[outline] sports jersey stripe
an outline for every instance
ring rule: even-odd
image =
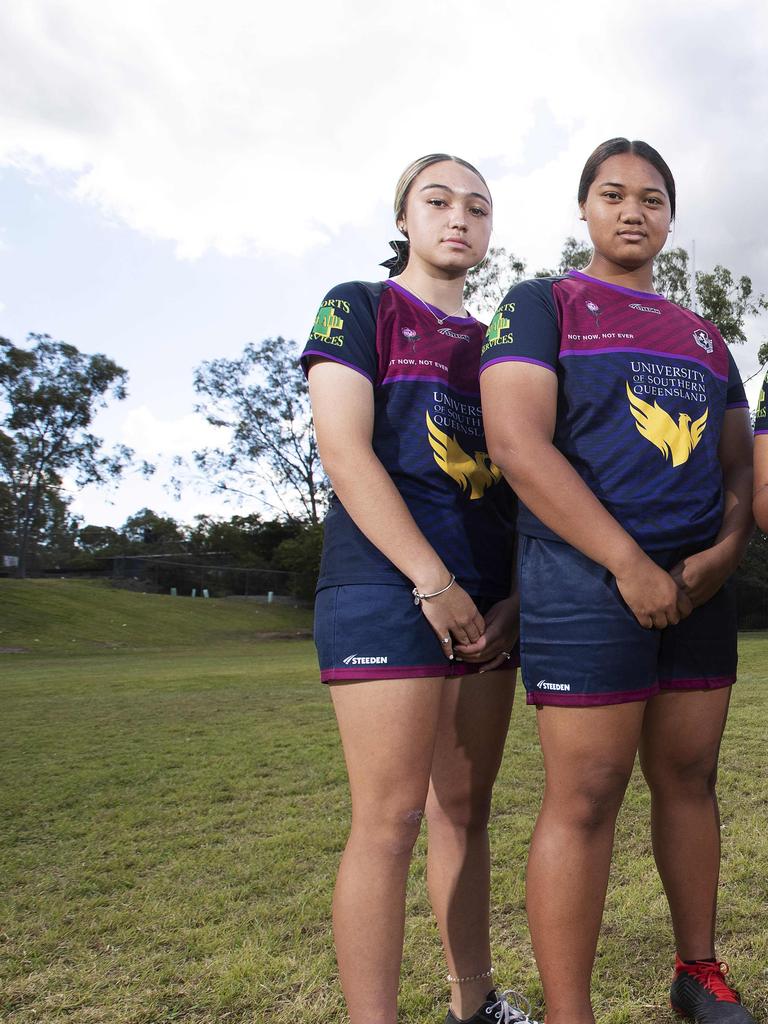
[[[351,362],[345,360],[325,350],[305,349],[302,354],[301,363],[306,375],[308,367],[306,361],[307,357],[318,356],[343,365],[352,369],[363,376],[373,384],[373,379],[365,370]]]
[[[399,376],[387,377],[381,381],[380,386],[383,387],[390,384],[397,383],[419,382],[440,384],[441,386],[446,387],[445,377],[429,376],[403,375]],[[475,399],[479,399],[480,394],[479,390],[475,391],[460,389],[450,383],[449,390],[453,393]]]
[[[731,409],[744,408],[749,409],[749,404],[747,400],[735,402],[726,403],[726,409]]]
[[[510,362],[510,361],[523,362],[544,367],[550,371],[556,373],[555,368],[549,364],[545,362],[528,357],[516,356],[510,355],[497,357],[481,365],[480,370],[480,374],[489,367],[497,363]]]
[[[759,429],[755,431],[755,436],[768,434],[768,428],[764,429]]]
[[[648,293],[627,288],[626,287],[603,281],[597,278],[591,277],[576,270],[570,270],[566,276],[580,280],[588,284],[593,285],[635,297],[642,298],[652,301],[660,301],[666,303],[669,301],[665,296],[655,293]],[[554,280],[564,280],[561,276]]]
[[[689,363],[694,363],[704,368],[716,379],[727,382],[729,376],[716,372],[708,363],[686,354],[673,353],[632,347],[603,347],[605,348],[581,349],[562,349],[559,354],[560,358],[568,356],[592,356],[610,353],[633,353],[650,356],[657,359],[664,358]]]

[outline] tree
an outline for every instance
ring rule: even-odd
[[[526,263],[502,247],[491,247],[483,261],[467,273],[464,295],[466,303],[477,307],[484,312],[495,310],[511,287],[526,277]]]
[[[763,294],[754,294],[751,278],[744,275],[736,280],[730,270],[718,264],[708,273],[697,271],[695,275],[695,306],[700,315],[716,324],[723,337],[729,344],[742,343],[747,340],[744,328],[746,318],[759,316],[768,309],[768,298]],[[680,246],[660,254],[655,263],[654,284],[655,288],[673,302],[686,306],[692,306],[691,283],[688,252]],[[760,351],[761,362],[765,348],[765,344]]]
[[[196,517],[196,524],[190,533],[189,546],[195,555],[220,555],[241,565],[269,568],[275,551],[283,541],[297,536],[301,528],[299,523],[276,520],[263,520],[256,512],[246,516],[234,516],[226,522],[202,514]]]
[[[124,549],[139,553],[153,553],[162,552],[166,554],[186,550],[184,528],[172,518],[158,515],[152,509],[144,508],[129,517],[120,529],[120,535],[127,544]]]
[[[309,524],[304,526],[295,538],[284,540],[275,551],[274,564],[277,568],[292,572],[294,576],[293,589],[294,596],[307,600],[311,599],[315,591],[316,582],[319,574],[323,536],[323,527],[317,524]]]
[[[61,491],[63,473],[73,473],[78,487],[93,483],[102,484],[120,477],[133,460],[133,452],[122,444],[105,452],[102,439],[88,430],[97,411],[106,406],[109,396],[121,401],[126,395],[127,372],[103,354],[85,355],[73,346],[40,334],[30,334],[28,340],[35,343],[32,349],[22,349],[0,337],[0,481],[6,486],[12,508],[14,544],[18,559],[17,576],[25,577],[30,553],[45,531],[46,509],[54,499],[64,501]]]
[[[486,257],[479,265],[468,272],[466,281],[465,294],[466,302],[474,304],[483,315],[492,314],[512,286],[522,280],[527,276],[546,277],[564,274],[570,269],[580,269],[588,264],[592,252],[592,248],[569,235],[564,243],[557,269],[540,269],[532,275],[527,275],[527,263],[501,247],[491,247]]]
[[[309,402],[308,386],[298,361],[296,344],[279,337],[247,345],[239,359],[222,358],[205,362],[194,372],[194,388],[202,399],[195,407],[210,424],[227,432],[227,441],[220,447],[194,452],[196,464],[203,473],[216,479],[215,490],[240,494],[256,494],[268,507],[277,508],[290,520],[303,519],[316,524],[322,519],[329,488],[319,457]],[[272,501],[265,499],[265,493],[270,494]]]

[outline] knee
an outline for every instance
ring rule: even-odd
[[[558,817],[581,831],[590,832],[613,826],[622,802],[632,770],[611,764],[601,764],[579,772],[576,778],[569,778],[562,786],[547,780],[545,801],[556,806]]]
[[[352,833],[358,841],[362,840],[366,846],[375,848],[375,853],[398,857],[405,855],[410,856],[419,835],[424,813],[423,809],[416,807],[411,808],[399,806],[379,808],[375,810],[356,814],[353,810]]]
[[[687,799],[692,797],[709,798],[715,794],[718,772],[717,756],[710,753],[686,755],[683,751],[672,752],[663,762],[643,765],[644,775],[653,796],[659,798]]]
[[[444,827],[467,832],[482,832],[487,828],[491,810],[491,792],[487,790],[475,791],[469,790],[455,790],[437,795],[431,792],[426,808],[426,819],[430,827]]]

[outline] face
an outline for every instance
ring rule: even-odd
[[[607,159],[600,165],[581,210],[595,248],[595,255],[626,269],[635,269],[650,262],[661,250],[667,238],[671,221],[669,197],[662,176],[649,162],[633,154],[620,154]]]
[[[444,271],[462,273],[482,260],[487,252],[492,223],[492,208],[488,190],[479,177],[463,166],[450,160],[430,165],[415,178],[408,193],[404,214],[397,226],[407,234],[410,244],[410,262],[415,260]]]

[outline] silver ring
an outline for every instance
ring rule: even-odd
[[[442,641],[441,641],[443,645],[448,645],[450,642],[450,636],[443,638]]]
[[[501,653],[508,661],[511,657],[511,653],[506,651],[502,651]]]

